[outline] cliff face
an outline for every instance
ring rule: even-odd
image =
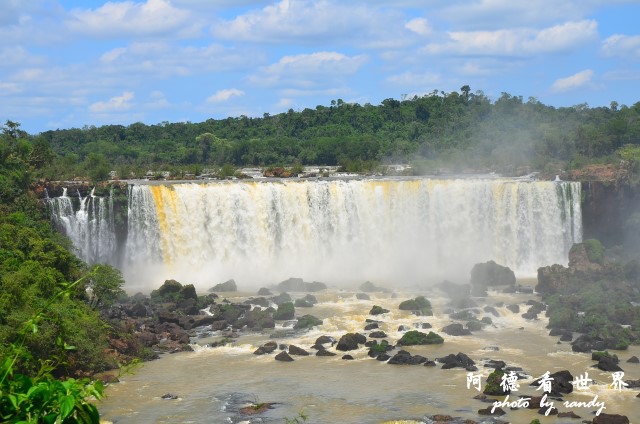
[[[583,202],[582,206],[583,216],[583,239],[595,238],[608,246],[620,245],[631,246],[636,246],[640,244],[640,235],[635,231],[639,229],[635,222],[640,216],[640,187],[626,183],[607,181],[582,181]]]

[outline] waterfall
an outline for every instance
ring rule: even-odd
[[[334,283],[358,283],[366,280],[401,285],[420,283],[446,278],[466,283],[471,267],[476,263],[491,260],[510,267],[520,276],[535,276],[538,267],[556,263],[567,265],[570,246],[582,238],[580,183],[505,179],[415,179],[310,180],[147,184],[129,184],[127,236],[121,252],[116,251],[111,198],[80,197],[75,205],[65,191],[62,197],[50,199],[53,220],[71,239],[81,258],[90,263],[104,262],[116,265],[123,271],[129,286],[148,291],[169,278],[206,287],[230,278],[250,286],[270,284],[294,276]]]
[[[88,196],[83,198],[78,191],[78,198],[72,198],[67,195],[67,189],[65,188],[61,197],[46,198],[52,220],[57,228],[61,229],[70,239],[76,251],[77,256],[89,264],[102,263],[117,265],[116,241],[113,217],[113,203],[111,198],[96,197],[93,189]]]

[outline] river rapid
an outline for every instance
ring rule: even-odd
[[[518,381],[520,388],[511,394],[510,401],[522,396],[540,396],[542,391],[528,385],[546,372],[569,370],[575,378],[586,372],[593,383],[585,390],[575,390],[561,401],[552,400],[560,412],[573,411],[584,420],[591,420],[597,407],[564,407],[563,402],[601,402],[605,413],[626,415],[632,423],[640,423],[640,399],[635,398],[639,389],[617,390],[611,386],[613,374],[595,369],[590,354],[572,353],[570,343],[560,343],[558,337],[548,336],[547,319],[541,314],[539,320],[526,320],[520,316],[527,310],[526,301],[537,298],[532,294],[504,294],[493,292],[477,304],[495,306],[499,317],[483,311],[477,317],[491,316],[493,324],[468,336],[448,336],[439,330],[453,322],[445,312],[448,300],[435,288],[414,287],[387,293],[381,292],[369,293],[371,300],[356,300],[357,287],[350,290],[333,288],[314,294],[320,302],[311,308],[296,308],[296,316],[310,314],[323,319],[323,324],[308,332],[287,337],[273,333],[291,326],[293,322],[278,322],[276,329],[266,333],[243,332],[228,345],[213,348],[206,346],[221,337],[215,333],[193,339],[194,352],[167,354],[107,387],[107,398],[99,404],[103,419],[115,423],[283,423],[307,416],[306,423],[377,423],[396,420],[411,420],[428,423],[432,414],[444,414],[491,423],[476,412],[492,405],[473,398],[481,393],[467,383],[468,372],[460,368],[446,370],[418,365],[390,365],[368,357],[366,346],[351,352],[340,352],[330,347],[338,356],[318,358],[311,347],[320,335],[329,335],[336,339],[348,332],[370,333],[363,330],[368,318],[381,321],[380,327],[393,345],[402,336],[401,325],[414,329],[425,322],[446,339],[443,345],[405,347],[406,351],[433,359],[462,351],[475,361],[484,386],[492,369],[482,366],[485,359],[502,360],[509,366],[521,367],[528,378]],[[311,352],[310,356],[293,356],[294,362],[274,361],[275,354],[253,355],[255,349],[269,340],[288,345],[292,344]],[[535,410],[502,408],[508,413],[499,419],[513,423],[528,423],[537,417],[542,423],[575,423],[581,420],[540,415]],[[420,317],[398,309],[399,302],[422,294],[433,303],[434,317]],[[640,347],[632,346],[629,350],[614,352],[619,356],[625,379],[640,379],[640,365],[625,362],[632,355],[640,356]],[[261,414],[248,416],[238,412],[241,407],[260,402],[274,402],[273,408]],[[239,303],[256,293],[224,293],[220,296]],[[382,315],[372,316],[368,314],[373,305],[379,305],[391,311]],[[520,304],[520,313],[513,313],[505,307],[510,304]],[[350,353],[355,360],[341,360],[343,353]],[[179,399],[161,399],[167,393],[175,394]],[[535,285],[535,281],[520,281],[521,285]],[[293,298],[302,297],[304,293],[296,293]],[[499,402],[505,397],[493,397]]]

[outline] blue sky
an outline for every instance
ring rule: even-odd
[[[244,115],[259,116],[330,104],[332,99],[376,105],[387,98],[456,91],[466,84],[496,100],[504,91],[559,107],[587,103],[590,107],[609,106],[612,100],[628,106],[640,101],[640,0],[395,0],[292,0],[270,1],[238,0],[132,0],[128,1],[60,0],[0,0],[0,121],[15,120],[29,133],[89,125],[198,121]]]

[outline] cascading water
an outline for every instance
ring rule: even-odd
[[[566,264],[570,245],[581,240],[580,184],[569,182],[547,182],[499,179],[383,179],[312,181],[180,183],[174,184],[135,184],[129,186],[128,232],[123,260],[118,263],[130,286],[149,291],[169,277],[183,282],[207,285],[233,278],[247,285],[269,284],[294,276],[337,283],[359,283],[365,280],[405,285],[446,278],[467,281],[472,264],[489,260],[508,266],[522,276],[535,275],[538,267],[555,263]],[[56,221],[63,220],[63,227],[86,260],[116,263],[115,242],[103,244],[104,239],[95,239],[90,224],[80,224],[88,205],[85,198],[74,215],[63,196]]]
[[[93,189],[90,195],[83,198],[79,192],[77,199],[69,197],[65,188],[62,196],[47,199],[51,216],[56,226],[61,229],[71,240],[78,256],[89,264],[102,263],[117,265],[116,241],[113,217],[113,205],[111,197],[105,198],[95,196]],[[74,209],[74,200],[77,205]]]

